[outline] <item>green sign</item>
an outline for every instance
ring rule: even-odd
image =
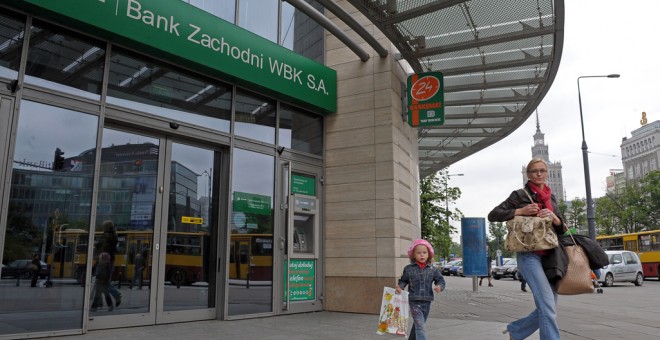
[[[291,177],[291,192],[295,194],[300,194],[312,196],[315,196],[315,178],[302,175],[297,175],[293,174]]]
[[[326,114],[336,112],[337,80],[336,71],[287,49],[180,0],[10,0],[14,5],[36,11],[52,18],[53,14],[60,15],[66,23],[83,31],[88,31],[148,53],[155,54],[176,63],[183,63],[202,72],[211,72],[245,86],[260,90],[282,99],[288,99]]]
[[[408,122],[411,127],[424,126],[443,125],[445,121],[444,112],[444,84],[442,72],[426,72],[428,73],[414,74],[409,76],[407,80],[407,90],[408,104],[407,106]]]
[[[287,283],[289,286],[289,301],[298,301],[315,300],[315,260],[293,259],[289,261],[289,270],[288,281],[284,283],[284,292],[283,296],[286,301]],[[284,264],[286,271],[286,261]]]
[[[268,196],[239,192],[233,192],[233,211],[238,212],[249,213],[263,215],[272,215],[271,202],[271,198]]]

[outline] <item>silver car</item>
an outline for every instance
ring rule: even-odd
[[[617,251],[610,250],[605,251],[609,259],[609,264],[601,269],[600,277],[598,281],[607,287],[611,287],[616,282],[629,282],[633,283],[637,286],[642,286],[644,278],[641,261],[635,252],[629,251]]]

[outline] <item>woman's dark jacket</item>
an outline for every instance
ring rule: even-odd
[[[520,189],[513,191],[507,199],[499,205],[494,208],[488,215],[489,222],[505,222],[514,218],[516,209],[521,208],[532,203],[542,203],[535,195],[527,183],[524,189]],[[553,249],[547,250],[542,258],[543,268],[548,279],[553,282],[562,278],[567,270],[568,260],[566,254],[561,247]],[[561,220],[561,224],[557,226],[553,224],[554,229],[557,235],[562,235],[565,230],[564,220],[560,213],[555,195],[553,193],[551,197],[551,202],[554,214]],[[528,196],[523,190],[527,191],[535,202],[530,201]]]

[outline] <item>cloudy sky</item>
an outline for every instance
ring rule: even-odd
[[[630,137],[632,131],[640,127],[641,112],[646,112],[649,123],[660,119],[660,29],[657,24],[657,16],[660,11],[660,0],[633,0],[625,3],[609,0],[581,0],[577,1],[565,1],[565,30],[563,52],[558,73],[550,90],[538,108],[541,130],[544,134],[551,162],[560,161],[563,167],[564,185],[567,199],[586,197],[581,145],[582,140],[578,99],[577,77],[588,75],[622,74],[619,79],[601,78],[580,79],[580,83],[586,140],[588,147],[592,194],[593,199],[604,195],[606,177],[611,169],[622,169],[620,146],[623,137]],[[464,176],[452,176],[448,185],[462,189],[462,196],[455,204],[467,217],[487,217],[488,212],[507,197],[514,190],[522,187],[521,169],[531,158],[531,149],[536,128],[536,120],[533,114],[523,125],[505,139],[449,167],[449,174],[464,174]],[[454,221],[453,225],[460,231],[460,221]]]

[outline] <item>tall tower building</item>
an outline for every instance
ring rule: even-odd
[[[531,149],[533,158],[542,158],[548,165],[548,176],[547,183],[558,200],[565,200],[565,195],[563,185],[562,166],[560,161],[552,162],[549,159],[549,148],[544,139],[544,133],[541,133],[538,113],[538,109],[536,112],[536,131],[533,137],[534,143]],[[522,171],[523,183],[524,185],[528,180],[526,169],[526,165],[523,165]]]

